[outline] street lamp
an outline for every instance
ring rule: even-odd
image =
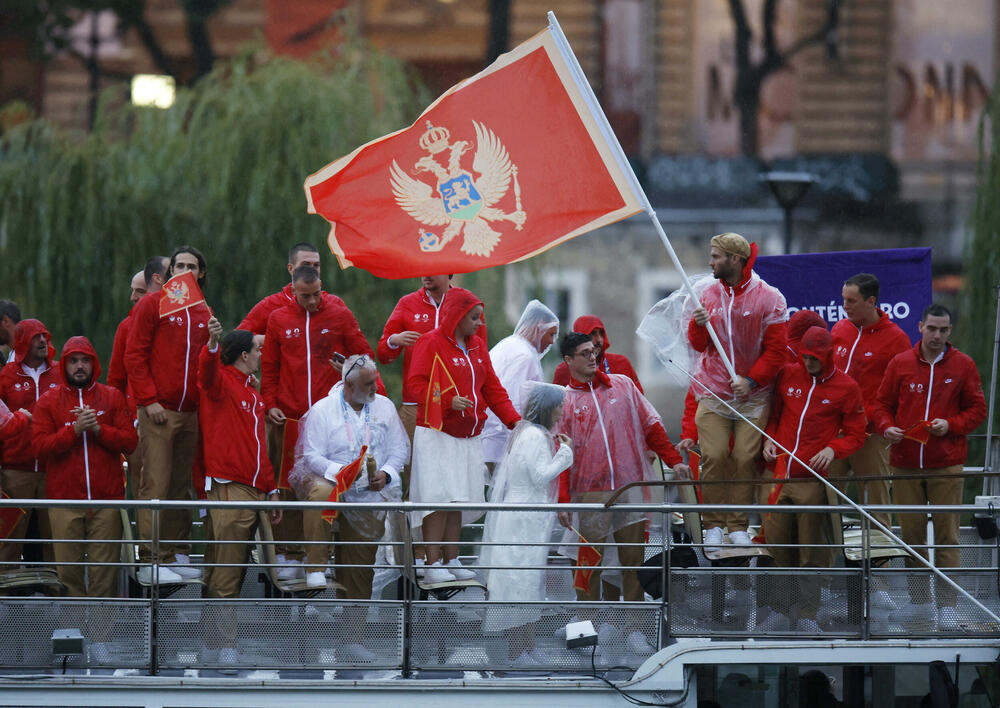
[[[787,254],[791,252],[792,239],[792,213],[794,209],[808,191],[815,179],[811,173],[786,171],[772,171],[761,174],[760,179],[767,182],[784,212],[784,252]]]

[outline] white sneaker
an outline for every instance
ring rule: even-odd
[[[753,542],[747,531],[734,531],[729,534],[729,540],[730,544],[740,546],[750,546]]]
[[[169,569],[184,579],[197,579],[202,577],[203,572],[201,568],[195,567],[188,564],[178,562],[176,563],[168,564]]]
[[[871,607],[878,608],[894,612],[899,611],[900,608],[892,596],[885,590],[875,590],[871,595]]]
[[[139,583],[143,585],[164,584],[180,584],[184,582],[183,577],[166,566],[152,566],[147,565],[142,567],[137,571],[136,576]],[[154,567],[159,571],[155,574],[153,572]]]
[[[230,647],[225,647],[219,650],[218,661],[220,667],[219,672],[225,674],[234,674],[238,673],[237,666],[239,663],[239,655],[236,650]]]
[[[443,566],[439,560],[432,564],[425,566],[424,581],[429,584],[434,584],[455,581],[456,577]]]
[[[424,577],[425,567],[425,558],[418,558],[414,560],[414,568],[416,577],[420,578]]]
[[[916,632],[929,632],[937,629],[938,614],[936,608],[931,602],[914,604],[895,613],[893,618],[906,625],[907,629]]]
[[[112,663],[112,660],[108,645],[102,642],[95,642],[89,644],[90,661],[93,663],[106,665]]]
[[[457,580],[467,580],[476,578],[475,572],[464,568],[458,558],[455,558],[447,563],[446,568]]]
[[[324,573],[320,571],[306,573],[306,584],[308,588],[326,587],[327,583],[326,577]]]
[[[718,527],[714,527],[704,531],[703,542],[703,551],[707,553],[712,553],[720,551],[724,541],[724,537],[722,529]]]
[[[791,627],[790,619],[785,615],[771,610],[763,619],[759,620],[754,631],[769,633],[782,632],[786,632],[790,631]]]
[[[630,633],[626,638],[626,644],[631,652],[638,655],[645,656],[651,655],[657,650],[651,645],[644,634],[637,630]]]
[[[951,606],[946,606],[939,608],[938,620],[940,629],[949,630],[957,630],[959,627],[959,619],[955,607]]]
[[[276,576],[278,580],[285,581],[289,581],[303,578],[305,575],[305,569],[300,565],[292,565],[286,564],[285,566],[277,569]]]
[[[182,564],[190,564],[190,556],[187,554],[175,553],[175,562]]]
[[[797,622],[796,629],[798,632],[807,634],[816,637],[820,634],[820,628],[817,621],[815,619],[806,617],[800,617]]]

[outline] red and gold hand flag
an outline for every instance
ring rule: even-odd
[[[365,456],[368,450],[368,446],[364,445],[361,449],[359,456],[354,460],[343,467],[337,475],[337,479],[333,490],[327,500],[336,503],[340,501],[344,493],[353,485],[362,469],[364,464]],[[338,513],[338,509],[327,509],[322,512],[322,518],[330,524],[337,518]]]
[[[295,460],[295,448],[299,435],[299,419],[286,418],[282,436],[282,451],[277,483],[278,489],[291,489],[288,479],[290,471],[292,470]]]
[[[327,243],[343,267],[356,266],[384,278],[418,277],[427,273],[464,273],[522,260],[572,238],[639,212],[642,208],[622,154],[571,53],[550,27],[529,39],[474,76],[453,87],[434,102],[411,126],[370,142],[308,177],[304,185],[309,212],[322,215],[331,225]]]
[[[776,505],[783,487],[783,482],[788,478],[789,474],[788,466],[789,460],[789,453],[782,452],[777,455],[774,465],[773,476],[774,483],[768,495],[767,504],[772,505]],[[765,514],[764,520],[757,535],[752,539],[754,543],[762,544],[766,544],[765,528],[767,519],[770,517],[770,511]]]
[[[925,445],[930,439],[930,427],[931,423],[928,421],[921,421],[903,432],[903,438],[917,442],[921,445]]]
[[[589,587],[594,568],[600,565],[602,558],[602,553],[596,546],[588,545],[582,545],[578,547],[577,568],[574,572],[574,578],[573,587],[583,592],[587,592]],[[570,526],[570,530],[577,534],[582,544],[589,544],[590,542],[585,538],[575,529]]]
[[[189,308],[205,301],[195,276],[191,271],[185,271],[169,279],[162,288],[159,304],[159,316],[162,318]]]
[[[443,426],[443,395],[454,389],[457,396],[457,387],[444,362],[436,353],[432,365],[426,396],[425,415],[425,426],[441,431]]]
[[[694,450],[690,450],[689,453],[688,464],[691,470],[692,480],[698,481],[700,477],[700,454]],[[702,503],[702,487],[700,484],[694,486],[698,503]]]

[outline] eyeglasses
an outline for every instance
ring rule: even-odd
[[[597,355],[597,351],[594,347],[590,349],[585,351],[579,351],[574,355],[587,359],[596,359]]]
[[[345,381],[355,368],[359,367],[363,368],[367,367],[370,360],[367,355],[360,355],[355,361],[347,370],[342,377]]]

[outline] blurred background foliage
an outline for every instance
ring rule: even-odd
[[[419,287],[417,281],[384,281],[354,267],[342,272],[325,244],[329,225],[318,216],[307,214],[302,184],[306,176],[368,141],[409,124],[432,99],[406,65],[356,40],[349,40],[332,51],[302,62],[250,50],[230,63],[222,64],[192,87],[178,90],[175,104],[167,110],[131,106],[119,90],[104,93],[92,132],[69,134],[39,120],[6,131],[0,141],[0,296],[18,301],[25,317],[38,317],[51,329],[57,348],[72,334],[88,335],[106,364],[117,324],[129,311],[129,279],[154,254],[168,255],[177,245],[192,244],[204,252],[208,265],[206,299],[228,330],[261,298],[281,288],[287,281],[287,248],[299,241],[315,242],[323,255],[324,288],[345,298],[373,347],[398,297]],[[503,271],[455,279],[479,292],[491,307],[490,342],[511,331],[503,316]],[[399,363],[383,373],[391,395],[399,396]]]

